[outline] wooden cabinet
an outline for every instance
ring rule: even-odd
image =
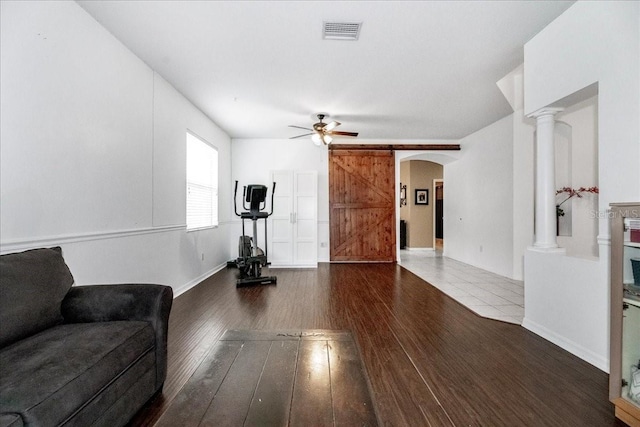
[[[633,263],[634,258],[640,261],[640,242],[634,242],[631,233],[632,226],[640,217],[640,203],[611,204],[611,286],[610,383],[609,396],[616,408],[616,416],[630,426],[640,426],[640,287],[633,284],[639,280],[634,280]],[[640,275],[638,270],[635,275]]]
[[[317,267],[318,249],[317,192],[318,194],[317,171],[301,171],[283,170],[281,171],[271,171],[272,181],[276,183],[276,190],[274,196],[274,207],[273,214],[270,218],[271,228],[269,247],[269,257],[272,267]]]

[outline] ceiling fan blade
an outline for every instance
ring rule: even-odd
[[[304,137],[309,136],[314,134],[316,132],[311,132],[311,133],[299,135],[297,136],[291,137],[288,139],[295,139]]]
[[[335,121],[333,121],[325,125],[324,126],[323,128],[325,132],[331,131],[332,130],[341,124],[342,123]]]
[[[304,127],[292,125],[289,125],[288,127],[301,129],[305,130],[312,131],[312,129]]]
[[[332,135],[341,136],[357,137],[359,133],[355,132],[337,131],[333,131],[329,133]]]

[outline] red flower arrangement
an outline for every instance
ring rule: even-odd
[[[599,194],[599,188],[594,186],[589,188],[581,187],[577,189],[574,189],[570,187],[564,187],[556,191],[556,196],[563,193],[567,193],[569,195],[563,201],[556,205],[556,212],[557,216],[565,216],[564,210],[560,208],[561,205],[570,199],[575,196],[575,197],[582,198],[581,193],[590,193]]]

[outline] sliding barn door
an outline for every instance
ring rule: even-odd
[[[351,262],[349,261],[395,262],[395,190],[394,156],[392,151],[372,151],[331,149],[329,157],[330,252],[331,261]]]

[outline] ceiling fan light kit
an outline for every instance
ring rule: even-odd
[[[333,136],[337,135],[338,136],[357,137],[358,133],[355,132],[333,131],[336,127],[341,125],[341,122],[333,121],[329,123],[324,123],[323,119],[329,115],[325,113],[317,113],[318,122],[312,125],[312,129],[301,127],[302,126],[289,125],[289,127],[311,131],[311,133],[303,134],[292,137],[289,139],[294,139],[311,135],[311,139],[315,145],[322,145],[320,144],[329,145],[333,140]]]
[[[332,121],[324,126],[324,131],[330,131],[341,124],[341,123],[336,121]]]

